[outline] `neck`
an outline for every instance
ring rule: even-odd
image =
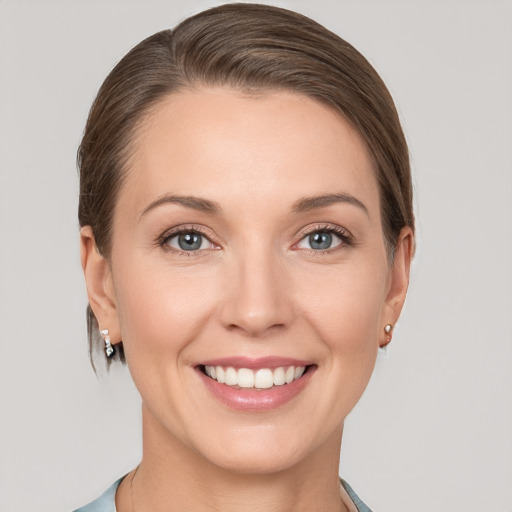
[[[245,510],[260,512],[343,511],[347,510],[341,501],[338,474],[341,432],[337,432],[306,458],[293,466],[276,472],[256,474],[248,473],[242,474],[215,465],[171,435],[159,424],[153,421],[144,410],[143,419],[143,458],[133,481],[131,477],[125,478],[122,496],[116,499],[119,511],[131,510],[131,494],[133,493],[133,512],[168,512],[183,510],[194,512],[231,512]]]

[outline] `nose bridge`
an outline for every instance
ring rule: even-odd
[[[257,244],[253,243],[245,244],[234,257],[235,261],[228,276],[230,283],[227,287],[228,291],[223,305],[222,320],[225,326],[232,329],[237,328],[251,336],[261,335],[270,328],[283,327],[288,324],[291,318],[292,307],[287,297],[287,282],[284,263],[270,246],[267,239],[267,244]]]

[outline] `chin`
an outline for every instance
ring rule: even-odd
[[[210,463],[227,471],[240,474],[253,475],[268,475],[286,471],[306,463],[313,453],[317,452],[325,433],[320,433],[316,436],[304,436],[306,428],[291,428],[288,424],[287,428],[263,427],[253,429],[241,428],[217,439],[212,436],[208,445],[199,450]],[[338,445],[337,437],[341,437],[341,430],[334,435],[329,437],[329,446],[333,441]],[[289,435],[295,429],[297,435]]]
[[[270,475],[288,470],[298,465],[302,459],[301,454],[296,452],[289,453],[288,451],[276,450],[273,447],[264,449],[247,449],[244,453],[239,449],[233,449],[232,453],[228,453],[224,452],[216,454],[211,454],[210,462],[226,471],[243,475]]]

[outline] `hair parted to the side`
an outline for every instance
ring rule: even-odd
[[[313,20],[291,11],[271,6],[245,3],[223,5],[202,12],[183,21],[173,30],[167,30],[154,34],[137,45],[115,66],[102,85],[91,109],[78,155],[80,177],[79,226],[91,226],[98,250],[108,260],[111,250],[112,220],[117,197],[123,182],[136,128],[146,113],[167,95],[181,90],[204,86],[224,86],[250,94],[276,90],[287,90],[308,96],[331,106],[352,124],[366,143],[373,161],[379,186],[384,237],[391,261],[400,231],[405,225],[414,230],[411,175],[407,145],[392,98],[378,74],[363,56],[351,45]],[[102,346],[97,322],[89,305],[87,312],[90,358],[93,363],[94,348]],[[114,359],[125,360],[121,343]]]

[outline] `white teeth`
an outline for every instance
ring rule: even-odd
[[[244,388],[250,388],[254,387],[255,381],[255,376],[253,370],[242,368],[238,370],[237,378],[238,376],[238,386]]]
[[[273,375],[272,370],[268,369],[261,369],[256,372],[255,377],[254,386],[259,389],[267,389],[273,387]]]
[[[295,370],[294,375],[294,379],[296,379],[300,378],[303,374],[305,370],[305,367],[296,367]]]
[[[228,367],[226,370],[225,375],[225,384],[233,386],[236,386],[238,383],[237,371],[232,367]]]
[[[279,367],[281,368],[277,368],[274,370],[273,379],[273,384],[279,386],[285,384],[285,371],[283,367]]]
[[[205,366],[205,373],[210,377],[220,383],[232,386],[238,386],[242,388],[268,389],[274,386],[280,386],[285,384],[289,384],[303,375],[305,371],[305,366],[299,366],[279,367],[274,369],[264,368],[255,371],[245,368],[236,369],[232,367],[225,368],[221,366]]]

